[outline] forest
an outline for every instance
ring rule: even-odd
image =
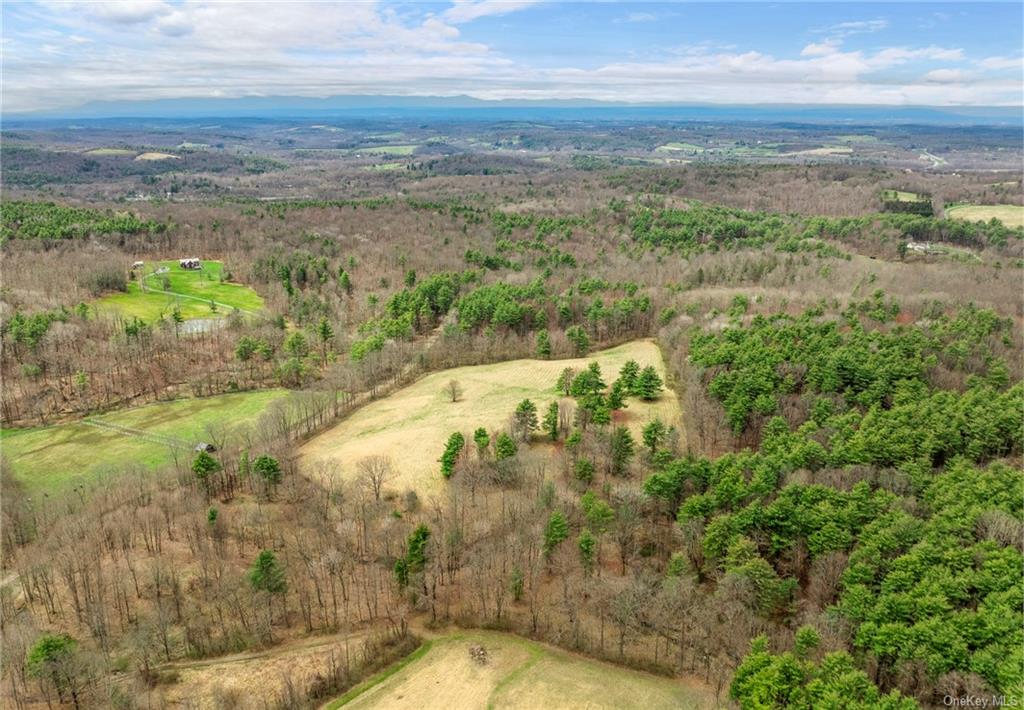
[[[1019,206],[1020,172],[905,171],[884,163],[643,163],[630,150],[703,139],[667,125],[575,135],[579,147],[548,162],[532,160],[573,133],[566,126],[518,128],[523,154],[507,155],[494,148],[513,127],[450,126],[449,156],[418,149],[406,171],[366,170],[371,140],[354,131],[341,156],[310,158],[318,139],[298,130],[289,146],[242,122],[232,129],[257,151],[244,164],[221,154],[95,181],[5,182],[0,236],[5,284],[0,296],[2,460],[2,703],[15,708],[313,708],[356,698],[381,674],[411,672],[464,634],[500,632],[574,659],[608,663],[693,694],[694,707],[932,709],[964,696],[1019,700],[1024,692],[1024,386],[1021,360],[1024,230],[1003,223],[956,220],[943,209],[966,202]],[[168,137],[93,126],[75,137],[85,152],[108,145],[151,146]],[[19,128],[14,140],[34,146],[37,168],[61,171],[68,158],[46,162],[53,133]],[[80,452],[130,441],[153,455],[127,455],[96,470]],[[270,393],[246,411],[189,422],[208,403]],[[191,292],[159,270],[187,256],[203,261]],[[885,209],[900,191],[930,196],[931,212]],[[66,451],[75,440],[59,477],[41,479],[34,459]],[[346,460],[323,452],[356,450],[363,436],[395,436],[393,449],[369,444]],[[220,294],[230,285],[262,305],[225,306]],[[261,677],[258,694],[232,678],[245,663]],[[426,140],[443,125],[401,125],[409,140]],[[290,179],[316,181],[300,195],[276,189]],[[898,146],[905,129],[877,127],[871,131]],[[454,150],[486,132],[487,148]],[[748,141],[752,128],[738,125],[731,140]],[[809,145],[829,131],[820,127],[800,138]]]

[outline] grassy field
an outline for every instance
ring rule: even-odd
[[[995,217],[1008,227],[1015,228],[1024,227],[1024,207],[1013,205],[962,205],[947,208],[945,212],[948,217],[968,221],[988,221]]]
[[[180,157],[172,154],[159,152],[145,152],[135,157],[135,160],[150,161],[156,161],[173,159],[177,159]]]
[[[96,148],[85,152],[86,155],[103,156],[116,156],[135,155],[136,151],[128,149],[118,148]]]
[[[165,266],[171,269],[165,276],[169,282],[169,292],[162,292],[163,285],[162,276],[146,276],[145,283],[148,290],[144,292],[138,282],[129,283],[127,292],[107,295],[94,303],[100,312],[116,313],[125,317],[137,317],[148,322],[153,322],[169,315],[176,305],[186,319],[219,317],[225,315],[235,308],[250,312],[257,312],[263,308],[262,298],[249,287],[238,284],[219,281],[223,270],[223,263],[215,261],[204,261],[202,270],[183,270],[176,261],[164,261],[157,264],[149,263],[144,270],[144,274],[152,274],[156,266]],[[210,300],[217,302],[217,311],[211,310]]]
[[[350,691],[338,701],[325,705],[325,710],[341,707],[356,709],[423,710],[531,708],[690,708],[711,708],[716,705],[709,691],[680,681],[630,670],[573,654],[507,634],[478,631],[466,631],[435,639],[420,656],[393,672],[385,672]],[[469,656],[469,647],[476,643],[487,649],[488,661],[481,666]]]
[[[15,478],[31,490],[48,491],[95,479],[107,472],[134,464],[152,468],[174,461],[175,449],[168,445],[81,422],[43,427],[0,430],[0,449]],[[287,391],[278,389],[158,403],[93,417],[95,422],[141,430],[162,437],[172,437],[191,444],[207,439],[206,426],[230,422],[232,426],[254,423],[270,403],[285,396]],[[191,451],[178,453],[191,458]]]
[[[917,193],[897,190],[882,190],[882,199],[886,201],[911,202],[916,202],[927,201],[927,198]]]
[[[701,153],[705,151],[704,147],[690,143],[680,142],[671,142],[655,148],[655,152],[678,152]]]
[[[488,365],[462,367],[428,375],[414,384],[360,409],[333,428],[310,440],[300,451],[302,466],[311,473],[322,462],[331,462],[334,472],[345,480],[354,479],[356,462],[372,453],[390,456],[396,476],[389,486],[395,490],[413,489],[422,496],[440,492],[444,488],[438,462],[448,435],[461,430],[469,442],[475,428],[484,427],[491,431],[505,429],[517,404],[524,399],[532,399],[541,416],[549,403],[560,398],[554,389],[558,375],[566,367],[583,368],[593,361],[600,363],[606,383],[610,385],[625,362],[634,358],[641,366],[654,365],[664,379],[664,365],[658,348],[652,341],[636,341],[580,359],[547,361],[527,359]],[[677,397],[667,389],[658,400],[648,403],[632,398],[616,420],[630,427],[637,437],[641,428],[656,416],[679,429],[681,414]],[[459,381],[464,395],[455,403],[445,400],[441,389],[451,380]],[[534,446],[542,446],[543,437],[536,434]]]
[[[349,152],[365,155],[411,156],[418,146],[411,144],[408,145],[387,145],[353,149]]]

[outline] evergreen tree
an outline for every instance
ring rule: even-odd
[[[648,449],[651,457],[653,457],[657,449],[664,440],[667,434],[667,428],[661,420],[656,418],[642,428],[642,439],[644,444]]]
[[[584,529],[578,537],[577,542],[580,553],[581,561],[584,571],[588,575],[593,571],[596,559],[597,541],[593,535],[588,529]]]
[[[538,428],[538,420],[536,406],[530,399],[524,399],[518,405],[513,416],[513,428],[518,438],[523,441],[527,441],[533,431]]]
[[[610,410],[620,410],[626,407],[625,400],[627,390],[621,379],[617,379],[613,384],[609,392],[607,399],[607,404]]]
[[[552,353],[552,349],[550,341],[550,336],[548,330],[543,329],[537,332],[536,340],[535,351],[538,358],[543,359],[550,359]]]
[[[612,433],[610,439],[610,471],[612,475],[621,476],[627,473],[629,462],[634,454],[634,441],[628,429],[624,427],[616,427]]]
[[[543,429],[548,435],[552,441],[557,441],[559,432],[559,405],[557,401],[550,403],[542,423]]]
[[[588,485],[593,479],[595,471],[595,467],[592,461],[583,458],[579,458],[574,466],[574,475],[576,479]]]
[[[636,361],[631,359],[624,364],[620,370],[619,379],[623,384],[626,391],[629,395],[636,396],[636,382],[640,372],[640,366]]]
[[[501,461],[514,457],[517,454],[518,448],[513,438],[503,432],[498,435],[495,444],[495,450],[496,460]]]
[[[572,326],[566,330],[566,336],[574,347],[577,356],[583,356],[588,352],[590,345],[590,339],[585,330],[578,326]]]
[[[272,457],[264,454],[257,457],[252,464],[252,470],[269,485],[275,485],[279,484],[282,478],[282,471],[278,461]]]
[[[646,366],[638,377],[635,389],[636,395],[643,399],[648,401],[656,399],[659,395],[662,389],[662,382],[656,370],[653,366]]]
[[[191,468],[196,477],[207,491],[209,491],[210,483],[210,478],[221,470],[221,464],[205,450],[199,452],[193,461]]]
[[[335,332],[328,320],[324,317],[319,322],[316,328],[316,333],[321,345],[321,360],[322,364],[326,364],[330,342],[335,338]]]
[[[482,460],[485,458],[490,444],[490,438],[486,429],[482,427],[476,429],[473,436],[477,449],[478,457]]]
[[[465,445],[465,440],[463,434],[459,432],[455,432],[450,435],[444,451],[440,460],[441,464],[441,472],[445,478],[450,478],[454,471],[455,465]]]
[[[544,530],[543,550],[545,557],[550,557],[555,548],[568,537],[568,523],[564,514],[560,511],[556,510],[550,516]]]
[[[249,581],[252,588],[258,591],[262,591],[272,594],[284,594],[287,590],[287,584],[284,571],[273,552],[269,550],[262,550],[257,557],[249,571]]]

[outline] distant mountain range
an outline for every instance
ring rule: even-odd
[[[502,100],[490,101],[467,97],[350,96],[319,98],[281,96],[233,98],[185,98],[127,102],[121,101],[92,102],[75,108],[31,113],[8,113],[2,117],[7,124],[41,120],[133,118],[347,118],[461,120],[597,121],[604,120],[648,121],[690,121],[699,120],[773,122],[965,125],[1024,125],[1021,107],[962,107],[827,105],[762,105],[660,104],[643,105],[582,100],[541,101]]]

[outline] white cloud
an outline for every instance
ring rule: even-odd
[[[975,76],[973,73],[958,69],[938,69],[927,72],[923,77],[925,81],[941,83],[954,83],[963,82],[971,79]]]
[[[654,22],[658,19],[656,15],[646,12],[633,12],[626,15],[625,22],[636,23]]]
[[[996,70],[1015,69],[1019,71],[1024,71],[1024,57],[1008,57],[995,56],[985,58],[976,62],[977,66],[989,70]]]
[[[463,36],[459,22],[523,8],[525,2],[459,2],[440,15],[402,14],[367,3],[237,3],[184,0],[172,5],[148,4],[148,19],[126,21],[144,15],[142,9],[120,7],[115,17],[80,12],[65,3],[44,5],[40,21],[19,32],[5,31],[3,110],[22,111],[71,107],[98,100],[125,101],[186,97],[300,96],[319,97],[348,94],[449,96],[465,94],[484,99],[587,99],[649,103],[660,102],[931,104],[1021,104],[1021,82],[990,71],[1020,66],[1020,58],[991,57],[971,62],[958,47],[889,47],[873,51],[847,51],[835,35],[805,46],[797,57],[782,57],[708,42],[664,51],[658,59],[612,62],[586,70],[568,62],[550,69],[517,62]],[[977,72],[968,82],[964,64]]]
[[[444,18],[453,23],[465,23],[485,16],[502,15],[528,8],[544,1],[542,0],[453,0],[452,7],[443,13]]]
[[[810,57],[815,57],[824,56],[835,53],[839,50],[839,40],[832,39],[821,43],[812,43],[805,46],[801,52],[801,56]]]
[[[838,23],[829,27],[826,31],[831,34],[844,35],[863,33],[871,33],[880,31],[888,28],[889,22],[884,19],[877,19],[866,21],[850,21]]]
[[[100,2],[82,3],[77,7],[97,19],[120,24],[136,24],[149,21],[157,17],[171,12],[171,7],[162,0],[104,0]]]

